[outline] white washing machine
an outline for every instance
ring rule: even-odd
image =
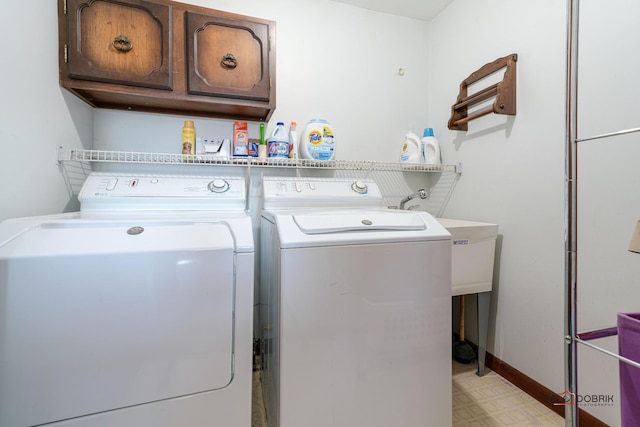
[[[264,209],[261,220],[261,255],[260,296],[264,354],[263,381],[269,427],[387,427],[450,426],[452,422],[451,347],[451,235],[435,219],[425,212],[389,210],[382,208],[381,192],[373,181],[264,177]]]
[[[106,174],[93,173],[87,179],[79,196],[82,209],[77,213],[15,219],[0,223],[0,426],[15,427],[46,425],[58,427],[173,427],[218,426],[251,427],[252,335],[254,247],[251,221],[245,212],[246,191],[243,178]]]

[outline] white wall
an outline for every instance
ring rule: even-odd
[[[0,16],[0,48],[3,53],[0,79],[3,83],[0,101],[0,155],[2,165],[0,169],[0,220],[15,217],[61,212],[65,209],[72,196],[56,163],[56,147],[63,145],[69,148],[80,147],[90,148],[92,129],[92,110],[74,96],[59,87],[58,78],[57,5],[54,0],[33,2],[9,2],[3,5],[3,12]]]
[[[463,163],[463,171],[444,216],[499,224],[499,251],[491,305],[488,351],[555,392],[563,390],[564,206],[565,68],[566,4],[555,0],[495,0],[479,2],[474,0],[457,0],[431,22],[429,102],[430,117],[442,147],[443,158],[448,163]],[[517,53],[517,116],[490,115],[471,121],[467,132],[448,130],[447,124],[460,82],[483,65],[511,53]],[[467,334],[474,340],[475,323],[470,316]],[[484,86],[480,84],[471,93]]]

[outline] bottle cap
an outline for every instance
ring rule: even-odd
[[[194,127],[194,121],[190,120],[185,120],[184,123],[184,127]]]
[[[425,128],[424,130],[423,137],[430,137],[434,136],[433,129],[431,128]]]

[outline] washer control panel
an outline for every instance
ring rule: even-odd
[[[138,209],[183,210],[222,210],[244,208],[246,204],[246,192],[244,178],[236,177],[201,176],[126,174],[101,173],[93,172],[87,178],[78,196],[82,211],[91,210],[133,210]]]
[[[372,179],[317,178],[267,177],[263,177],[263,185],[264,207],[268,209],[281,208],[322,206],[323,207],[350,207],[357,208],[382,206],[382,196],[378,186]]]

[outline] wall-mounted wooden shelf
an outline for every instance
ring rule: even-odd
[[[462,81],[456,103],[452,107],[452,114],[447,126],[451,130],[468,130],[468,122],[491,113],[511,115],[516,115],[516,68],[517,54],[511,54],[484,65]],[[476,92],[468,96],[468,86],[506,67],[504,80]],[[488,100],[495,96],[492,106],[469,114],[469,108]]]

